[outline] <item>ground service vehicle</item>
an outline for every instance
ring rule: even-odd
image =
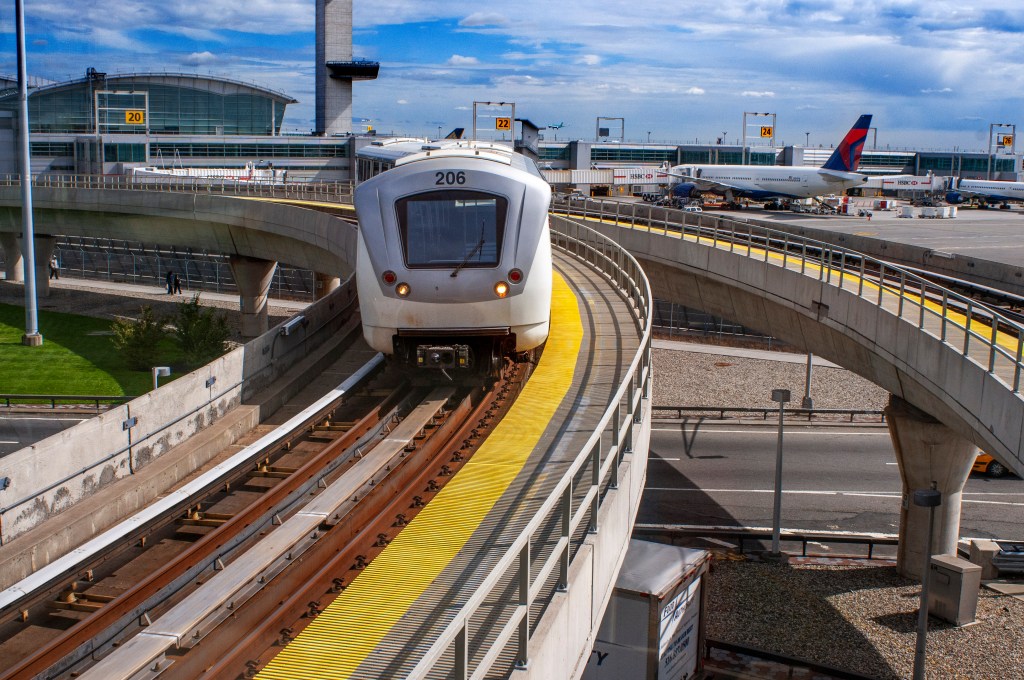
[[[406,153],[393,144],[382,150],[390,160],[376,166],[382,171],[360,183],[354,195],[359,227],[356,275],[364,336],[369,345],[403,363],[430,369],[476,369],[496,373],[504,358],[536,348],[548,338],[552,274],[548,213],[551,191],[533,161],[503,145],[483,142],[444,140],[437,142],[403,142]],[[369,146],[360,150],[360,164],[376,152]]]

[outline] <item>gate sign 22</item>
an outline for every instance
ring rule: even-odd
[[[134,124],[138,125],[145,124],[145,112],[142,110],[125,110],[125,124]]]
[[[512,123],[512,119],[509,117],[497,117],[495,120],[495,129],[498,130],[508,131],[511,130]]]
[[[773,137],[773,126],[760,126],[760,136],[763,138],[769,138]]]

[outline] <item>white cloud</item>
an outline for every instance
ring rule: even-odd
[[[189,55],[182,59],[182,63],[187,65],[196,67],[205,66],[219,62],[222,60],[210,51],[204,51],[202,52],[196,52]]]
[[[684,91],[684,94],[696,96],[704,95],[706,91],[702,88],[698,87],[691,87]]]
[[[445,64],[455,66],[474,65],[479,63],[479,61],[476,57],[468,56],[464,56],[457,54],[453,54],[447,61]]]
[[[596,66],[601,64],[602,59],[599,55],[591,54],[586,54],[579,57],[575,63],[590,66]]]
[[[407,105],[408,103],[408,101],[404,99],[400,99],[395,102],[395,103],[399,105]]]
[[[747,97],[761,98],[764,97],[774,97],[776,92],[770,91],[743,91],[740,96]]]
[[[503,15],[495,13],[490,13],[476,12],[459,21],[459,26],[468,27],[497,26],[506,26],[510,23],[507,17]]]
[[[939,89],[924,89],[919,91],[923,94],[936,94],[949,93],[953,92],[952,88],[947,87]]]

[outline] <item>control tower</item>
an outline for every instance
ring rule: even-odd
[[[357,80],[368,80],[377,78],[379,62],[353,61],[352,38],[352,0],[316,0],[316,134],[327,136],[354,132],[352,128],[352,81]]]

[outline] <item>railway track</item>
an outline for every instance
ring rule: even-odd
[[[203,482],[205,489],[145,520],[133,518],[117,544],[61,573],[36,590],[23,583],[21,596],[7,595],[0,622],[0,678],[130,677],[171,672],[167,677],[238,677],[260,662],[250,651],[257,642],[268,650],[319,611],[332,594],[340,591],[445,484],[510,404],[529,367],[515,366],[495,388],[414,388],[396,371],[377,372],[378,357],[338,390],[342,395],[316,404],[291,420],[274,436],[266,435],[246,448],[231,472]],[[226,653],[233,648],[247,658]]]

